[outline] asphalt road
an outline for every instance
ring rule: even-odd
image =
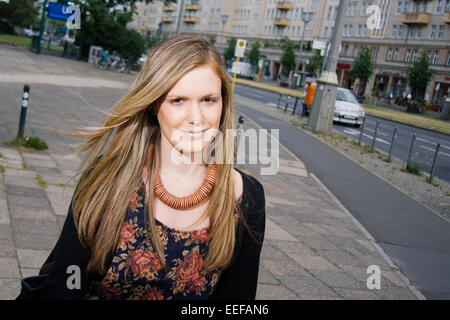
[[[370,144],[372,143],[377,120],[380,120],[375,147],[378,149],[388,153],[390,148],[394,128],[397,127],[397,133],[392,150],[393,155],[407,162],[413,135],[415,132],[416,138],[412,153],[412,161],[420,164],[426,172],[430,173],[436,149],[437,143],[441,144],[440,151],[436,160],[435,173],[434,175],[450,183],[450,136],[410,126],[397,123],[392,121],[381,119],[367,115],[365,127],[362,138],[362,142]],[[280,101],[280,95],[277,93],[239,84],[236,84],[235,90],[237,94],[275,107],[279,106],[283,111],[288,103],[287,109],[291,112],[294,108],[295,102],[295,98],[288,100],[286,96],[282,96]],[[354,139],[359,139],[360,129],[349,125],[334,123],[333,128]],[[300,114],[302,109],[302,102],[299,98],[295,112],[296,114]]]
[[[430,299],[450,299],[450,278],[448,274],[450,266],[450,224],[430,211],[419,203],[377,177],[367,170],[316,139],[287,123],[251,108],[247,108],[236,102],[237,111],[254,120],[262,127],[268,129],[279,129],[279,141],[303,161],[310,171],[314,173],[354,216],[368,231],[419,291]],[[242,87],[235,90],[239,95],[242,91]]]

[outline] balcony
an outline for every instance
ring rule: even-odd
[[[162,17],[161,20],[161,22],[166,23],[172,23],[173,21],[172,17]]]
[[[182,20],[184,21],[182,22],[189,23],[196,23],[197,21],[197,17],[191,16],[184,16]]]
[[[176,11],[176,7],[173,5],[167,5],[169,6],[164,6],[163,9],[164,12],[171,12]]]
[[[402,23],[407,24],[418,24],[425,25],[429,24],[430,18],[431,13],[404,13],[402,17]]]
[[[200,8],[199,4],[189,4],[185,5],[185,10],[188,11],[196,11],[200,10]]]
[[[450,24],[450,12],[446,12],[445,14],[444,12],[443,20],[445,23]]]
[[[281,27],[286,27],[288,24],[288,19],[286,18],[275,18],[273,21],[274,25]]]
[[[283,1],[281,2],[277,2],[276,4],[276,8],[279,10],[290,10],[292,7],[292,3],[289,1]]]

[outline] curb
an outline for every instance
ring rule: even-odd
[[[313,178],[319,185],[338,205],[350,218],[360,230],[368,240],[376,249],[379,253],[386,261],[391,268],[395,270],[392,271],[400,278],[416,297],[420,300],[427,300],[425,296],[416,288],[412,285],[407,277],[401,272],[399,267],[395,265],[395,264],[379,245],[377,244],[375,240],[371,235],[359,222],[350,212],[338,199],[320,180],[315,174],[308,171],[305,164],[305,168],[309,176],[313,177]],[[296,156],[286,147],[280,142],[278,143],[291,155],[296,159],[302,163],[304,163]],[[256,121],[250,118],[247,118],[256,125],[261,128],[262,128]],[[303,130],[301,131],[305,132],[321,142],[323,141],[319,139],[310,133]],[[344,154],[347,158],[355,162],[355,161]],[[369,171],[371,173],[368,169],[362,166],[359,163],[357,164]],[[395,188],[404,193],[403,191],[394,186]],[[325,143],[334,150],[328,143],[324,142]],[[438,216],[442,218],[439,214]],[[385,181],[384,179],[381,180]]]
[[[369,241],[376,249],[379,253],[386,261],[393,270],[393,271],[405,284],[419,300],[427,300],[425,296],[416,288],[412,285],[407,277],[401,272],[399,267],[395,265],[395,264],[379,245],[377,244],[375,239],[371,235],[365,228],[338,199],[320,180],[315,174],[311,173],[310,174],[315,180],[339,206],[343,210],[366,237]]]

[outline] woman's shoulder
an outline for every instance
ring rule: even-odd
[[[246,204],[247,209],[251,209],[252,211],[264,209],[265,207],[265,198],[264,189],[262,185],[258,180],[258,179],[253,176],[242,171],[240,169],[234,168],[235,176],[237,176],[236,173],[240,174],[242,184],[240,194],[243,194],[243,200],[242,202]]]

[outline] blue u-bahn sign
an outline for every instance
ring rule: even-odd
[[[50,2],[48,6],[48,18],[66,21],[67,23],[67,27],[71,28],[79,29],[80,19],[80,11],[78,6],[73,6],[65,5],[60,3]]]

